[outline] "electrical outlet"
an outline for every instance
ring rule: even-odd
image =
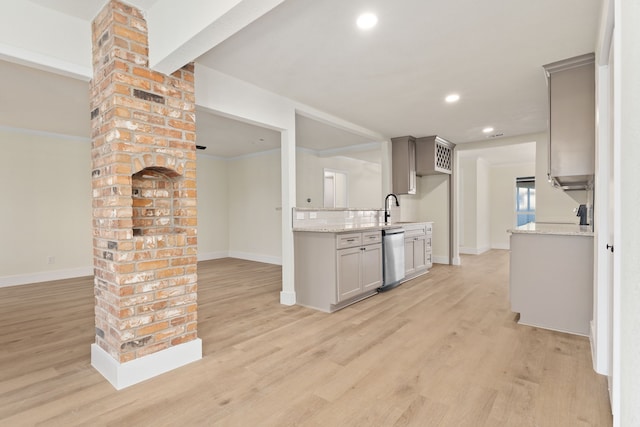
[[[47,263],[50,264],[55,264],[55,256],[48,256],[47,259]]]
[[[299,220],[304,220],[304,212],[296,212],[296,219]]]
[[[317,217],[317,213],[315,212],[310,212],[309,214],[309,218],[312,219],[316,219]]]

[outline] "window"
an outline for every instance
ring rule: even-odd
[[[517,227],[531,222],[535,222],[535,177],[521,177],[516,179],[516,219]]]

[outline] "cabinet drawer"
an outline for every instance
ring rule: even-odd
[[[404,227],[405,229],[405,238],[416,237],[424,236],[426,233],[426,225],[423,224],[419,226]]]
[[[425,224],[425,230],[427,234],[432,234],[433,228],[433,224],[429,223],[430,224]]]
[[[349,233],[345,234],[340,234],[336,236],[336,248],[341,249],[359,246],[362,244],[362,233]]]
[[[363,232],[362,235],[362,244],[365,245],[377,243],[380,243],[382,240],[382,233],[379,231],[374,231],[370,232]]]

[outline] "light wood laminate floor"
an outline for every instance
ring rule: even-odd
[[[606,380],[592,371],[589,343],[586,338],[518,325],[508,303],[508,251],[492,251],[479,256],[463,256],[463,267],[436,265],[428,274],[330,315],[298,306],[288,307],[279,304],[281,269],[277,266],[227,258],[199,263],[199,335],[203,341],[203,360],[117,392],[90,364],[90,346],[94,338],[92,277],[0,289],[0,426],[105,426],[400,426],[611,426]]]

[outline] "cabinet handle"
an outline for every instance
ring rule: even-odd
[[[612,254],[614,251],[614,246],[612,245],[606,244],[606,248],[608,251],[609,249]]]
[[[352,242],[356,240],[354,239],[348,239],[345,241],[350,242]]]

